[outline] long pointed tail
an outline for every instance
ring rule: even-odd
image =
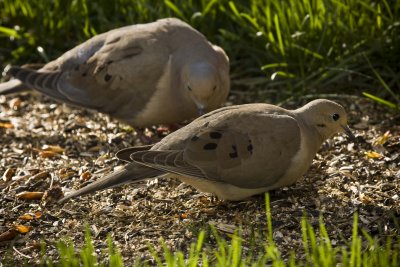
[[[7,82],[1,83],[0,84],[0,95],[5,95],[17,93],[30,90],[29,89],[29,87],[28,87],[21,82],[21,81],[17,79],[13,79]]]
[[[162,174],[163,172],[156,170],[143,166],[136,164],[128,164],[121,169],[103,177],[100,179],[70,194],[59,200],[59,203],[62,203],[72,198],[84,195],[97,191],[115,187],[125,184],[130,183],[138,182],[149,178],[153,178]]]
[[[56,71],[47,71],[49,72],[42,71],[38,71],[14,66],[9,69],[7,73],[19,80],[24,84],[31,88],[35,89],[40,92],[52,97],[59,98],[59,94],[57,90],[57,85],[61,76],[62,76],[62,72]]]

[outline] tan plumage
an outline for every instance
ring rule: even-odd
[[[193,118],[222,106],[229,92],[229,60],[223,49],[208,42],[202,34],[178,19],[168,18],[151,23],[134,25],[115,29],[96,36],[67,52],[57,59],[47,64],[38,71],[13,67],[8,72],[20,81],[12,80],[6,83],[0,84],[0,94],[15,93],[23,90],[27,86],[62,102],[99,111],[134,126],[147,126],[162,123],[174,123]]]
[[[212,193],[222,199],[233,200],[238,200],[273,189],[292,184],[306,172],[322,143],[336,133],[344,131],[352,137],[354,137],[347,127],[347,116],[343,106],[331,101],[320,99],[311,102],[301,108],[292,111],[268,104],[252,104],[233,106],[222,108],[209,113],[197,119],[188,125],[169,135],[153,146],[136,147],[124,149],[117,154],[118,158],[130,162],[121,170],[110,174],[95,182],[65,197],[62,201],[99,190],[162,175],[176,177],[202,191]]]

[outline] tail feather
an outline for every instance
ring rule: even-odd
[[[147,179],[156,177],[162,174],[163,172],[156,170],[143,166],[136,164],[128,164],[121,169],[110,174],[70,194],[59,200],[59,203],[62,203],[72,198],[85,195],[97,191],[102,190],[119,186],[124,184],[138,182]]]
[[[49,96],[57,98],[60,98],[60,94],[57,90],[59,80],[62,74],[62,73],[57,71],[45,72],[40,72],[35,70],[12,66],[8,71],[8,74],[19,80],[24,84],[31,88],[32,88]]]
[[[23,92],[29,90],[29,87],[28,87],[19,80],[17,79],[13,79],[7,82],[1,83],[0,84],[0,95],[5,95]]]

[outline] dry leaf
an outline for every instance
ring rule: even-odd
[[[44,145],[42,148],[43,151],[49,151],[60,154],[61,152],[62,154],[65,150],[66,149],[59,147],[61,146],[55,145]]]
[[[92,176],[92,174],[88,171],[83,172],[80,176],[80,180],[81,178],[84,182],[85,181],[89,180]]]
[[[18,98],[14,98],[9,101],[9,107],[12,109],[16,110],[20,107],[22,103],[21,99],[17,97]]]
[[[366,154],[367,158],[374,159],[378,159],[383,158],[383,155],[377,152],[373,151],[367,151],[369,152],[365,152],[365,156]]]
[[[14,128],[14,125],[10,122],[0,122],[0,128],[3,128],[10,129]]]
[[[19,199],[28,200],[37,200],[42,198],[44,194],[44,192],[33,192],[24,191],[24,192],[19,193],[15,196]]]
[[[35,214],[35,218],[38,219],[44,214],[40,211],[36,211]]]
[[[33,216],[30,214],[25,214],[18,217],[20,218],[18,219],[23,220],[33,220]]]
[[[18,217],[18,219],[23,220],[29,220],[38,219],[42,216],[42,212],[41,211],[37,211],[33,214],[27,213]]]
[[[3,176],[2,176],[4,181],[7,182],[11,180],[15,173],[16,169],[14,168],[9,168],[4,172]]]
[[[14,226],[16,230],[20,233],[25,233],[29,232],[32,228],[31,226],[20,225],[16,225]]]
[[[43,158],[51,158],[57,156],[65,151],[66,150],[57,145],[44,145],[40,151],[39,152],[39,156]]]
[[[0,242],[7,241],[14,239],[18,234],[18,231],[14,229],[9,229],[8,231],[4,232],[1,234],[0,235]]]
[[[57,156],[59,156],[59,154],[52,151],[40,151],[39,154],[40,157],[45,158],[51,158]]]
[[[375,146],[382,145],[387,142],[388,139],[392,136],[390,132],[391,131],[386,131],[384,134],[376,139],[373,144]]]

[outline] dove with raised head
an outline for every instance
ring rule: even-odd
[[[99,111],[128,124],[140,127],[158,124],[178,123],[198,116],[222,106],[229,92],[230,85],[229,74],[229,60],[222,48],[212,44],[199,32],[186,23],[174,18],[169,18],[146,24],[139,24],[120,28],[95,36],[67,52],[55,60],[50,62],[39,70],[11,67],[8,72],[14,79],[0,85],[0,94],[16,93],[30,88],[62,102]]]

